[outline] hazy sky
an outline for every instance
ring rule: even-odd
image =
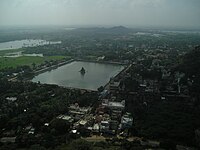
[[[0,25],[96,25],[113,25],[138,26],[167,26],[190,27],[196,27],[200,28],[200,0],[0,0]]]

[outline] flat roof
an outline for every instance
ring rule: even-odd
[[[109,106],[120,107],[124,107],[124,105],[120,102],[109,102],[108,104]]]
[[[16,101],[17,99],[17,97],[6,97],[6,100],[12,101]]]
[[[110,122],[106,121],[101,121],[101,123],[109,124],[108,123]]]
[[[72,119],[72,117],[67,115],[59,115],[57,118],[59,119],[68,120]]]
[[[80,123],[82,125],[84,125],[88,122],[85,120],[81,120]]]
[[[2,137],[0,140],[0,142],[5,143],[7,142],[14,143],[16,139],[16,137]]]

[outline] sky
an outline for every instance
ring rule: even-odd
[[[168,27],[177,27],[196,28],[200,28],[200,0],[0,0],[0,26],[29,25],[62,25],[71,26],[75,25],[84,26],[114,26],[121,25],[131,27],[149,26]]]

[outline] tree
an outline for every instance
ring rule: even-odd
[[[32,68],[35,69],[36,68],[36,64],[34,63],[32,63]]]
[[[70,144],[70,148],[73,150],[92,150],[92,147],[91,143],[88,142],[84,140],[80,139],[74,141]]]
[[[50,134],[46,134],[44,138],[44,146],[47,148],[54,148],[55,146],[56,145],[54,136],[53,136]]]
[[[59,119],[55,119],[50,123],[50,127],[56,130],[56,134],[61,135],[66,134],[70,127],[70,126],[65,120]]]

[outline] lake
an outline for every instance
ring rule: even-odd
[[[49,42],[51,41],[42,40],[36,39],[38,40],[30,39],[27,39],[23,40],[19,40],[6,42],[0,43],[0,50],[16,49],[18,49],[24,47],[32,47],[41,45],[54,44],[60,44],[61,42],[62,41]]]
[[[53,70],[42,73],[36,76],[32,79],[33,82],[37,82],[40,81],[40,83],[55,84],[66,87],[79,88],[84,89],[97,90],[100,86],[104,86],[105,84],[109,82],[110,78],[115,76],[116,75],[124,69],[124,66],[120,65],[113,64],[95,63],[91,62],[75,61],[70,63]],[[80,71],[83,66],[87,72],[84,75],[79,72]]]

